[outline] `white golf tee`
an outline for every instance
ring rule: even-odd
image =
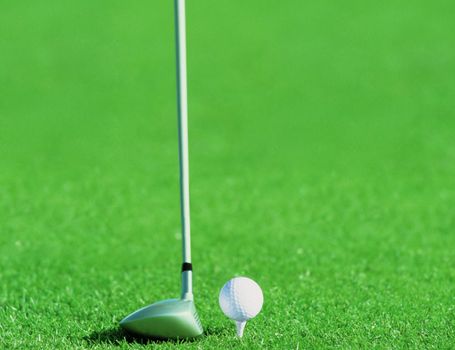
[[[241,338],[243,335],[246,324],[246,321],[236,321],[236,330],[237,336]]]

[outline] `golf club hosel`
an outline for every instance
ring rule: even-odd
[[[182,299],[187,300],[193,300],[192,283],[192,270],[182,271]]]

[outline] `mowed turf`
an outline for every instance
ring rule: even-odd
[[[194,284],[196,304],[206,332],[202,338],[191,342],[149,342],[128,337],[118,329],[118,322],[127,314],[154,301],[179,296],[181,263],[174,58],[173,1],[81,1],[3,2],[0,6],[0,348],[11,349],[158,349],[191,348],[208,349],[421,348],[450,349],[455,345],[455,63],[453,1],[332,2],[188,1],[188,51],[190,101],[190,143]],[[265,301],[262,313],[247,326],[243,340],[236,339],[233,325],[217,307],[220,286],[235,275],[252,276],[263,288]]]

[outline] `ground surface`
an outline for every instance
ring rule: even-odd
[[[65,1],[3,2],[0,6],[0,348],[47,349],[238,348],[308,349],[313,348],[452,348],[455,341],[455,63],[453,2],[328,2],[188,1],[192,217],[196,304],[207,332],[202,339],[181,344],[130,339],[118,330],[118,321],[132,310],[157,300],[179,296],[180,256],[173,28],[172,1]],[[219,288],[234,275],[249,275],[262,285],[266,299],[263,312],[247,326],[243,341],[235,339],[233,326],[220,312],[217,302]]]

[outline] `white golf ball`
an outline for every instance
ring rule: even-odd
[[[231,319],[240,322],[244,322],[256,316],[261,310],[263,303],[263,294],[259,285],[251,279],[246,277],[235,277],[227,282],[220,291],[219,298],[219,304],[224,314]]]

